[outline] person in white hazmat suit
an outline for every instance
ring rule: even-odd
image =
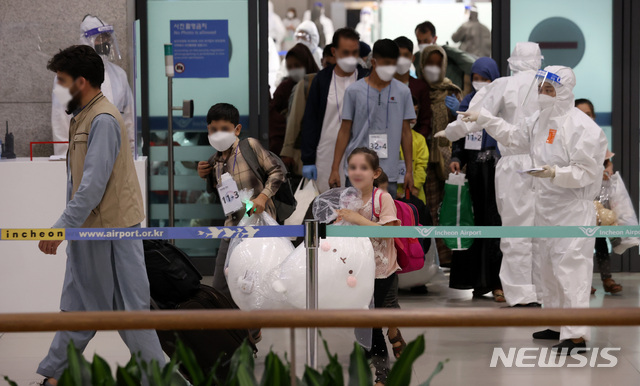
[[[596,215],[593,199],[599,192],[602,177],[604,159],[608,146],[606,137],[602,129],[585,114],[574,106],[575,75],[570,68],[561,66],[550,66],[538,72],[536,77],[538,93],[539,112],[525,119],[530,130],[525,130],[493,116],[488,110],[484,109],[462,113],[464,120],[475,121],[500,143],[510,146],[529,144],[534,168],[527,173],[534,177],[535,203],[535,226],[596,226]],[[551,308],[589,308],[595,238],[543,238],[534,240],[534,256],[541,270],[544,306]],[[549,329],[532,334],[534,339],[562,340],[552,348],[561,354],[586,352],[586,341],[590,339],[590,328],[586,326],[562,326],[559,332]]]
[[[133,153],[135,146],[135,123],[136,115],[133,95],[129,85],[126,72],[120,67],[110,61],[121,58],[113,26],[104,24],[98,17],[88,15],[82,20],[80,43],[93,47],[103,60],[105,71],[104,81],[101,86],[102,93],[109,101],[117,107],[121,114],[127,130],[130,147]],[[52,103],[51,120],[53,141],[65,142],[69,140],[69,127],[72,116],[71,112],[67,113],[67,105],[72,98],[67,89],[59,85],[55,77],[52,95]],[[67,154],[68,144],[54,144],[54,155],[61,156]]]
[[[319,68],[322,68],[322,58],[323,50],[319,46],[319,34],[316,26],[314,22],[307,20],[299,24],[294,35],[294,43],[296,44],[300,43],[305,45],[311,52]],[[270,83],[272,96],[279,84],[288,74],[286,66],[286,59],[282,59],[279,65],[278,69],[274,75],[275,78],[272,86],[271,80],[271,71],[270,74]],[[270,72],[272,61],[270,57]]]
[[[540,48],[537,43],[521,42],[517,44],[508,60],[513,76],[498,78],[478,91],[470,103],[469,111],[479,111],[482,107],[495,116],[500,117],[510,124],[518,124],[523,117],[532,115],[538,108],[536,98],[528,98],[526,105],[525,99],[530,89],[542,59]],[[506,146],[499,144],[501,157],[497,164],[495,178],[497,206],[504,226],[534,226],[534,195],[531,178],[518,172],[532,167],[528,142],[517,146]],[[534,269],[532,239],[516,238],[502,238],[500,244],[503,258],[500,270],[500,278],[507,303],[511,306],[539,307],[542,294],[541,289],[536,285],[539,281],[539,269]],[[457,120],[448,125],[445,131],[439,132],[436,136],[445,135],[452,142],[464,137],[470,133],[483,130],[475,123],[464,122],[459,115]]]
[[[321,68],[322,62],[322,53],[323,49],[319,47],[319,35],[318,30],[316,26],[313,22],[309,20],[305,20],[298,26],[294,35],[296,43],[301,43],[307,46],[311,52],[319,67]]]

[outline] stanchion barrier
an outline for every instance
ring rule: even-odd
[[[337,237],[430,238],[588,238],[611,237],[640,237],[640,226],[506,226],[494,227],[480,226],[458,227],[434,226],[418,226],[414,227],[406,226],[383,227],[377,226],[324,226],[319,223],[319,231],[322,236]],[[252,226],[161,228],[85,228],[63,229],[35,229],[0,229],[0,240],[120,240],[153,239],[211,239],[265,237],[303,237],[305,233],[304,225],[287,225],[285,226]]]
[[[307,251],[307,311],[197,311],[113,312],[97,312],[46,314],[0,314],[0,331],[10,332],[17,331],[157,329],[221,329],[232,328],[307,327],[307,365],[317,369],[318,327],[379,327],[391,325],[402,327],[461,327],[567,325],[640,325],[640,309],[608,309],[604,310],[574,309],[570,311],[559,309],[527,310],[504,310],[469,309],[463,310],[439,309],[412,311],[385,310],[318,311],[318,271],[317,250],[319,237],[446,238],[582,238],[605,237],[640,237],[640,226],[487,227],[396,226],[392,227],[368,226],[325,226],[314,220],[306,220],[305,225],[279,226],[148,228],[0,229],[0,240],[86,240],[201,239],[278,237],[304,237]]]

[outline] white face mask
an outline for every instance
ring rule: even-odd
[[[397,73],[401,75],[403,75],[407,73],[410,69],[412,63],[410,59],[402,56],[398,58],[397,65]]]
[[[288,71],[288,73],[289,77],[296,83],[303,79],[306,74],[306,72],[305,68],[295,68]]]
[[[209,142],[213,148],[218,151],[223,152],[231,147],[237,138],[234,132],[219,131],[208,136]]]
[[[68,102],[72,99],[72,95],[70,93],[70,89],[69,89],[58,84],[56,84],[53,88],[53,95],[62,106],[66,106]]]
[[[472,84],[473,88],[477,91],[479,91],[484,87],[490,83],[491,82],[479,81],[473,81]]]
[[[428,82],[433,83],[437,82],[440,80],[441,68],[437,66],[433,65],[428,65],[424,66],[423,71],[424,75]]]
[[[434,44],[432,43],[423,43],[418,45],[419,50],[422,51],[426,48]]]
[[[288,12],[286,16],[287,16],[288,19],[293,19],[295,16],[296,15],[292,12]]]
[[[382,81],[387,82],[391,81],[397,70],[397,66],[393,65],[379,66],[378,64],[375,69],[378,76]]]
[[[538,97],[538,101],[540,109],[543,110],[547,109],[554,106],[555,102],[555,98],[545,94],[539,94]]]
[[[347,57],[343,58],[337,58],[336,62],[340,69],[346,73],[350,74],[354,72],[358,63],[358,59],[355,57]]]

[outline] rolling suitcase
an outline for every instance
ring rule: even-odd
[[[226,379],[231,357],[237,348],[246,340],[254,352],[257,353],[257,348],[249,330],[194,330],[166,331],[158,330],[157,333],[163,350],[167,355],[172,356],[176,348],[176,339],[180,339],[185,345],[192,350],[201,369],[206,375],[220,358],[221,362],[217,374],[220,379]],[[238,309],[226,297],[210,286],[200,285],[199,290],[189,299],[177,305],[176,310],[204,310],[227,309]],[[181,371],[188,379],[188,373],[181,367]]]

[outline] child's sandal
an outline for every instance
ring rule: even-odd
[[[403,338],[399,329],[397,329],[397,333],[395,337],[393,338],[389,337],[388,331],[387,330],[387,335],[389,339],[390,344],[391,343],[395,358],[398,359],[407,345]],[[397,343],[400,343],[400,345],[396,346]]]

